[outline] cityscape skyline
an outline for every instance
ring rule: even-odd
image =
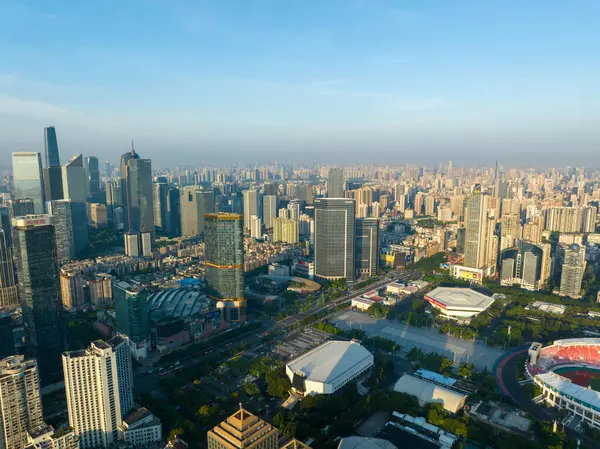
[[[263,1],[248,2],[241,6],[230,2],[127,2],[114,18],[111,3],[93,5],[27,5],[11,0],[0,4],[0,37],[4,50],[0,68],[0,159],[6,165],[11,151],[42,151],[44,140],[39,130],[51,123],[61,129],[59,143],[64,156],[85,153],[101,154],[103,160],[113,160],[123,153],[132,137],[156,167],[166,167],[173,159],[213,165],[278,160],[289,163],[310,161],[336,162],[342,153],[347,163],[402,161],[421,164],[434,162],[451,152],[456,163],[489,164],[500,154],[506,163],[531,164],[584,165],[600,143],[597,127],[600,111],[597,59],[590,57],[600,36],[595,23],[600,7],[596,2],[578,1],[575,6],[553,1],[541,5],[511,1],[499,3],[429,1],[407,4],[394,2],[340,1],[285,6]],[[111,37],[105,37],[104,20],[111,20]]]

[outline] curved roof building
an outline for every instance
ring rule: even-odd
[[[397,382],[394,387],[394,391],[408,394],[416,396],[421,404],[434,403],[438,403],[442,404],[444,409],[449,412],[455,414],[464,407],[467,395],[435,383],[405,373]]]
[[[207,313],[215,308],[215,302],[207,297],[207,296],[200,288],[177,288],[173,289],[167,289],[153,294],[148,297],[148,307],[150,314],[153,318],[162,318],[166,317],[179,318],[183,318],[199,314]]]

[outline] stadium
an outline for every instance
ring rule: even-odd
[[[438,287],[425,295],[424,299],[428,302],[443,315],[448,318],[458,320],[468,320],[487,310],[494,302],[493,298],[468,288],[442,287]]]
[[[600,338],[574,338],[554,341],[554,344],[544,347],[539,343],[533,343],[530,347],[528,353],[529,358],[526,364],[527,373],[542,390],[541,400],[550,406],[569,411],[589,425],[600,429]]]

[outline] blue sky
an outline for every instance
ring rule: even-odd
[[[56,125],[63,160],[80,151],[113,161],[135,140],[139,152],[159,165],[244,163],[274,159],[289,161],[424,163],[446,159],[483,164],[499,158],[515,164],[545,163],[598,165],[600,143],[600,1],[508,0],[192,0],[72,0],[50,1],[1,0],[0,5],[0,161],[7,161],[10,151],[43,149],[43,126]]]

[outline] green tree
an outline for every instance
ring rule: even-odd
[[[451,370],[453,366],[453,361],[449,359],[446,357],[442,357],[439,369],[441,373],[449,373]]]
[[[180,427],[176,427],[178,428],[174,428],[169,432],[168,439],[169,441],[174,440],[178,437],[182,437],[185,433],[184,429]]]
[[[473,373],[474,366],[472,363],[468,363],[465,361],[459,365],[458,371],[458,375],[464,378],[465,379],[469,379],[472,377]]]

